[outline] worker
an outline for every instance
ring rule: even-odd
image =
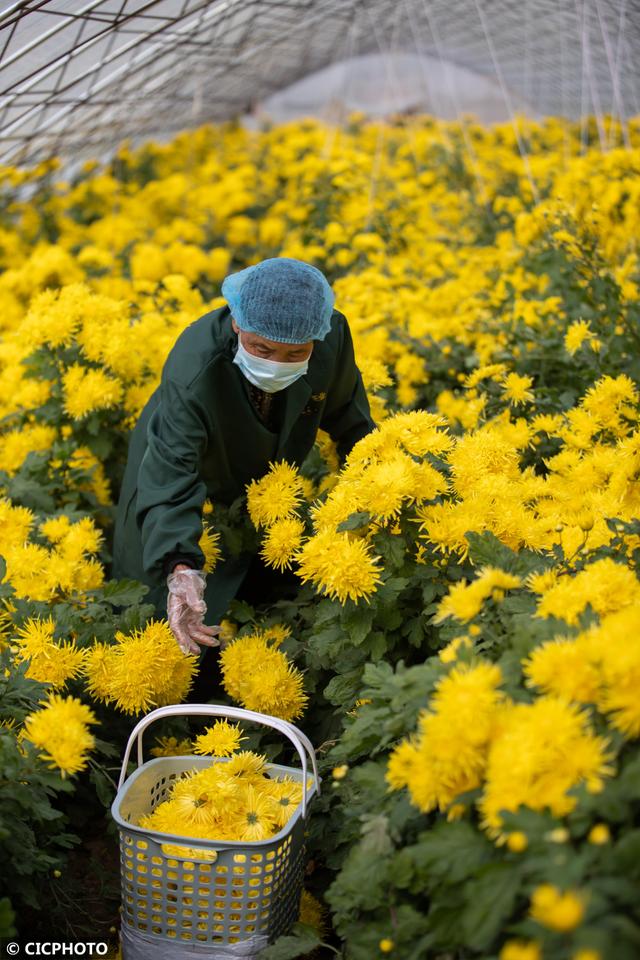
[[[355,443],[374,428],[346,317],[334,308],[334,294],[325,276],[315,267],[293,258],[270,258],[226,277],[221,288],[227,304],[202,316],[183,331],[165,360],[160,384],[146,404],[131,435],[126,466],[115,521],[112,576],[139,580],[150,586],[149,598],[159,617],[166,617],[180,647],[187,654],[217,645],[218,624],[244,581],[253,561],[250,552],[223,558],[208,576],[203,572],[204,556],[200,546],[204,500],[229,505],[243,495],[247,484],[268,472],[269,463],[284,460],[299,467],[311,451],[320,428],[330,433],[343,460]]]

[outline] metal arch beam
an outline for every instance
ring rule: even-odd
[[[42,135],[49,136],[46,132],[60,116],[67,114],[78,106],[86,102],[89,106],[91,101],[90,96],[85,98],[80,98],[79,101],[68,105],[67,107],[48,119],[46,123],[38,132],[33,134],[29,137],[29,141],[32,142],[42,139]],[[259,44],[254,45],[246,52],[242,55],[242,59],[248,61],[254,55],[264,48],[273,46],[273,41],[271,37]],[[294,32],[323,18],[326,14],[326,8],[311,19],[312,20],[300,23],[294,28]],[[185,72],[185,68],[182,64],[179,64],[179,69],[174,71],[168,78],[165,72],[165,79],[172,79],[178,77]],[[95,86],[95,91],[103,87],[106,88],[112,83],[113,79],[112,75],[108,75],[100,84]],[[130,79],[130,76],[143,66],[150,57],[143,57],[144,63],[138,64],[134,70],[129,69],[125,76],[125,81]],[[233,102],[246,104],[248,96],[233,97]],[[225,9],[230,7],[241,0],[231,0],[224,4]],[[19,152],[19,147],[17,146],[5,156],[14,156]],[[228,63],[222,65],[215,75],[228,69]],[[160,50],[156,59],[160,59],[168,51],[164,50]],[[289,80],[291,75],[288,75],[280,85],[285,85]],[[290,4],[283,4],[287,9],[291,10],[296,9]],[[298,76],[304,75],[305,70],[295,71]],[[226,98],[223,93],[223,97],[217,98],[229,102],[230,98]],[[220,112],[216,111],[214,115],[219,119],[221,118]],[[122,73],[125,68],[121,68],[114,73]],[[183,121],[180,128],[184,129],[186,125]],[[228,110],[221,115],[229,115]],[[58,136],[57,134],[52,134],[52,138]],[[108,141],[112,143],[112,136]],[[339,1],[337,6],[340,8]],[[318,66],[323,65],[320,62]]]
[[[71,49],[66,51],[44,67],[37,70],[31,75],[15,83],[24,85],[19,93],[29,89],[36,83],[50,74],[74,57],[85,51],[100,41],[104,40],[109,33],[117,32],[120,27],[129,20],[139,15],[139,10],[110,24],[107,30],[101,31]],[[126,52],[142,42],[173,25],[177,21],[167,19],[167,23],[155,31],[138,36],[137,40],[123,45],[111,59]],[[152,8],[164,0],[150,0],[142,9]],[[45,35],[29,46],[29,49],[33,49],[49,36]],[[10,94],[12,87],[8,87],[1,95],[11,99]],[[70,23],[66,22],[57,27],[56,31],[67,27]],[[89,6],[93,8],[104,1],[103,0],[97,0]],[[103,64],[99,64],[93,71],[88,71],[82,76],[88,76]],[[9,58],[9,64],[14,61]]]
[[[99,63],[84,74],[56,93],[62,92],[90,76],[103,68],[105,64],[121,57],[130,50],[147,41],[149,37],[162,32],[167,29],[167,24],[150,34],[146,34],[120,47],[104,62]],[[133,63],[138,68],[153,58],[157,45],[150,49],[142,51],[139,55],[113,71],[91,89],[100,91],[111,83],[117,76],[126,71],[130,71]],[[46,99],[43,104],[34,107],[23,116],[15,120],[4,130],[5,134],[27,119],[36,111],[46,106]],[[56,120],[60,119],[70,111],[68,107],[47,120],[44,126],[45,130]],[[202,0],[199,6],[190,11],[189,17],[211,5],[209,0]],[[220,5],[227,7],[242,0],[220,0]],[[77,51],[73,50],[64,56],[71,57],[76,55]],[[187,31],[191,27],[183,26],[177,30]],[[96,38],[92,38],[90,42],[95,42]],[[82,99],[90,99],[88,95]],[[82,49],[87,49],[84,45]]]
[[[69,19],[60,22],[18,50],[8,58],[4,60],[2,66],[6,67],[27,54],[41,44],[67,27],[72,19],[69,15]],[[77,16],[90,11],[99,6],[104,0],[93,0],[89,3],[73,16]],[[119,25],[117,21],[109,26],[111,30],[115,26]],[[154,0],[154,4],[160,1]],[[35,12],[31,10],[27,12]]]
[[[121,74],[127,79],[148,64],[167,55],[173,47],[177,46],[180,38],[168,48],[161,44],[155,45],[152,49],[143,51],[139,56],[119,67],[93,87],[91,94],[78,98],[79,103],[90,102],[91,95],[106,90]],[[204,19],[209,21],[215,15],[219,18],[220,14],[224,13],[243,0],[221,0]],[[44,132],[73,109],[74,104],[69,104],[46,120],[39,132]],[[3,132],[7,135],[34,113],[46,106],[46,102],[33,107],[24,115],[12,122]],[[253,46],[236,60],[246,60],[265,47],[272,46],[274,42],[270,39]],[[293,28],[293,32],[308,26],[325,16],[325,10],[312,18],[299,24]],[[186,72],[190,68],[176,61],[177,69],[165,75],[167,80]],[[68,86],[73,86],[105,64],[100,64],[81,78],[77,79]],[[212,74],[213,78],[228,69],[228,62]],[[185,25],[177,31],[186,34],[191,30],[191,25]],[[190,12],[189,16],[210,5],[205,3]],[[123,48],[119,48],[113,59],[122,55]],[[64,92],[64,87],[58,92]]]

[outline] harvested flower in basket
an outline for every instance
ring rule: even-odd
[[[168,798],[138,822],[141,827],[203,840],[246,841],[266,840],[278,833],[286,824],[302,799],[302,785],[288,777],[273,779],[268,774],[265,757],[251,751],[237,751],[242,738],[238,727],[225,721],[218,721],[196,740],[195,748],[198,753],[212,753],[217,759],[210,767],[190,772],[175,783]]]

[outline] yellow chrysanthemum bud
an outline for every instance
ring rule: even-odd
[[[499,955],[499,960],[540,960],[542,955],[540,947],[536,941],[508,940],[502,948]]]
[[[220,633],[217,635],[222,645],[231,642],[236,636],[238,632],[238,625],[235,623],[227,619],[222,619],[220,622]]]
[[[588,835],[588,842],[594,845],[604,845],[610,841],[611,837],[609,826],[605,823],[600,823],[593,826]]]
[[[525,833],[521,831],[516,831],[509,834],[506,841],[508,849],[513,852],[518,853],[522,852],[528,847],[528,839]]]
[[[560,827],[549,831],[544,838],[551,842],[561,844],[568,842],[570,835],[568,829]]]

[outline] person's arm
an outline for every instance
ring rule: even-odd
[[[159,577],[167,575],[170,558],[177,562],[186,560],[200,570],[206,561],[199,544],[202,533],[202,509],[207,493],[205,484],[200,475],[200,461],[207,442],[206,415],[193,395],[184,386],[164,377],[160,389],[160,403],[150,418],[147,430],[147,447],[138,472],[136,518],[141,534],[143,550],[143,565],[146,572]]]
[[[356,365],[351,335],[346,318],[341,318],[342,341],[336,365],[336,374],[329,392],[320,427],[330,435],[336,444],[339,457],[343,461],[357,441],[375,429],[375,424],[371,417],[368,401],[360,372]]]

